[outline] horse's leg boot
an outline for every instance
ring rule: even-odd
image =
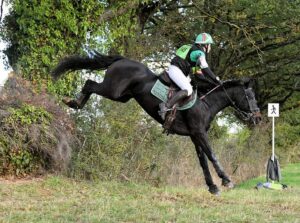
[[[86,103],[90,96],[90,95],[85,94],[81,93],[79,93],[76,97],[75,99],[71,99],[68,97],[64,97],[62,101],[71,108],[76,109],[82,109],[83,107]]]
[[[71,108],[75,109],[79,109],[79,107],[77,101],[68,97],[64,97],[62,100],[62,102]]]

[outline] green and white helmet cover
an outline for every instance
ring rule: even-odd
[[[195,43],[200,44],[213,44],[214,42],[210,34],[206,33],[202,33],[198,35],[195,41]]]

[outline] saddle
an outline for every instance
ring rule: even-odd
[[[167,72],[165,71],[159,76],[159,80],[164,84],[169,87],[168,98],[168,100],[172,98],[174,94],[175,93],[180,90],[181,90],[170,78]],[[180,101],[176,106],[176,107],[180,107],[191,101],[193,98],[194,93],[188,97]]]
[[[180,101],[172,107],[172,109],[166,113],[166,117],[164,122],[163,127],[164,128],[163,133],[167,133],[168,134],[172,133],[170,129],[176,117],[176,114],[178,107],[181,107],[187,104],[192,101],[195,97],[195,93],[192,94],[192,95]],[[170,78],[167,72],[165,71],[159,76],[159,80],[164,84],[169,87],[168,95],[167,98],[167,102],[170,100],[177,91],[181,90]]]
[[[173,86],[178,88],[176,84],[171,80],[167,72],[165,71],[158,76],[158,77],[160,81],[164,84],[169,87]]]

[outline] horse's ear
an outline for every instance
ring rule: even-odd
[[[241,80],[241,83],[247,88],[254,88],[256,83],[255,79],[247,77],[243,77]]]
[[[249,87],[254,88],[255,88],[257,83],[256,80],[257,79],[251,78],[249,82]]]

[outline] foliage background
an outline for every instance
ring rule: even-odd
[[[300,1],[273,0],[269,1],[229,0],[214,1],[202,0],[191,1],[185,0],[142,0],[122,1],[108,0],[74,1],[66,0],[56,1],[6,0],[12,6],[10,14],[1,21],[1,38],[7,42],[8,46],[4,53],[8,56],[8,63],[18,75],[32,82],[37,92],[44,89],[60,97],[64,95],[72,95],[80,89],[87,77],[100,81],[102,73],[91,76],[88,72],[80,73],[70,73],[57,83],[52,83],[49,77],[50,70],[65,56],[75,54],[88,54],[92,48],[104,53],[118,53],[143,62],[159,73],[161,69],[166,67],[176,48],[183,44],[192,42],[198,33],[207,32],[212,34],[216,43],[209,58],[209,63],[215,73],[224,79],[239,78],[245,76],[255,77],[257,81],[256,90],[259,104],[265,115],[267,103],[279,102],[281,106],[281,116],[276,123],[277,141],[277,151],[283,163],[299,160],[300,105],[299,82],[300,67],[299,62],[300,16]],[[196,155],[188,139],[176,136],[166,137],[161,134],[161,127],[147,117],[134,101],[127,104],[119,104],[94,96],[84,111],[71,113],[75,120],[81,145],[73,149],[72,162],[69,173],[73,177],[93,179],[98,178],[148,181],[155,184],[164,183],[198,185],[201,180]],[[230,134],[226,128],[214,123],[211,132],[211,140],[216,151],[229,174],[238,181],[264,172],[264,164],[270,152],[271,129],[269,120],[265,117],[265,122],[257,129],[252,129],[237,120],[229,109],[221,115],[230,124],[237,123],[243,128],[236,134]]]

